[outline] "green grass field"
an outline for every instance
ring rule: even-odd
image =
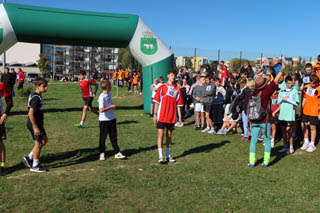
[[[290,212],[316,212],[320,210],[319,188],[320,181],[319,150],[311,154],[298,150],[292,156],[280,155],[277,152],[282,143],[278,143],[272,152],[271,167],[262,168],[263,144],[257,144],[257,157],[259,164],[256,168],[248,168],[249,143],[239,141],[240,135],[215,136],[193,130],[193,124],[174,130],[172,153],[177,160],[176,164],[158,165],[156,143],[157,132],[149,116],[144,113],[142,107],[142,97],[128,94],[126,89],[121,89],[118,97],[113,96],[113,101],[119,107],[115,111],[117,117],[119,145],[124,154],[128,156],[127,160],[116,160],[108,138],[107,140],[107,160],[98,161],[98,148],[99,130],[97,117],[89,112],[84,129],[77,129],[73,125],[79,122],[83,105],[78,84],[58,84],[48,86],[48,92],[44,94],[45,126],[49,140],[41,155],[42,165],[49,169],[48,173],[30,173],[20,162],[21,158],[30,152],[33,145],[31,136],[26,127],[27,109],[27,98],[15,97],[12,113],[7,122],[7,166],[10,174],[0,179],[0,212],[220,212],[224,211],[257,212],[273,211]],[[96,98],[93,105],[97,107]]]

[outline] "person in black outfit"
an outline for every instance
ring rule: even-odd
[[[17,76],[17,74],[14,68],[11,68],[12,80],[13,89],[12,90],[12,96],[15,96],[14,90],[14,86],[16,82]]]
[[[245,66],[241,67],[240,72],[240,76],[242,72],[243,74],[244,72],[247,73],[247,77],[249,78],[253,78],[254,74],[253,70],[248,60],[246,60],[244,65]]]
[[[4,74],[1,77],[1,82],[2,82],[6,85],[10,92],[10,94],[13,94],[13,88],[15,81],[15,79],[13,75],[11,75],[13,74],[9,72],[9,68],[7,67],[6,66]]]

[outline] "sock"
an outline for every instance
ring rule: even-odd
[[[272,137],[271,142],[274,142],[274,138],[273,139]]]
[[[304,138],[304,142],[307,143],[309,143],[309,139],[308,138]]]
[[[31,151],[28,156],[30,159],[33,159],[33,152]]]
[[[5,162],[1,162],[1,167],[5,167]]]
[[[311,141],[311,145],[314,146],[315,146],[315,142]]]
[[[264,164],[267,165],[269,164],[270,160],[271,153],[269,152],[265,152],[264,155]]]
[[[160,158],[158,159],[163,158],[162,149],[163,148],[158,148],[159,157]]]
[[[294,149],[293,145],[290,145],[290,149]]]
[[[251,165],[255,165],[256,155],[256,153],[250,152],[249,158],[249,162]]]
[[[171,150],[172,149],[168,148],[166,150],[166,156],[167,158],[171,156],[170,155]]]
[[[33,166],[31,167],[37,167],[39,164],[39,159],[36,160],[35,158],[33,161]]]
[[[80,125],[83,125],[85,123],[82,121],[80,121]]]

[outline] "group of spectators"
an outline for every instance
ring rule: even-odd
[[[5,66],[4,73],[0,73],[1,78],[1,82],[2,82],[7,86],[9,90],[13,97],[15,95],[14,92],[14,88],[16,81],[18,81],[18,85],[17,89],[19,90],[23,88],[24,83],[26,76],[22,69],[20,67],[18,73],[16,72],[14,68],[10,68],[6,67]]]
[[[212,71],[208,66],[202,66],[199,72],[194,72],[186,67],[178,70],[176,80],[177,85],[180,89],[184,105],[182,108],[182,120],[186,119],[194,114],[195,122],[194,126],[196,130],[200,130],[204,133],[226,135],[236,131],[239,126],[242,130],[242,141],[250,142],[250,151],[249,166],[255,166],[255,160],[256,144],[258,140],[264,141],[265,151],[264,166],[268,166],[271,150],[274,146],[276,142],[282,138],[284,145],[279,151],[289,154],[293,154],[295,150],[294,143],[292,143],[300,137],[296,134],[298,128],[302,128],[301,140],[303,138],[304,142],[301,149],[313,153],[316,149],[316,130],[319,123],[320,115],[320,89],[319,85],[320,71],[320,54],[317,59],[318,63],[314,66],[308,62],[303,69],[284,73],[285,63],[275,56],[270,64],[269,60],[265,60],[260,68],[254,71],[247,60],[244,65],[240,70],[229,72],[223,61],[219,63],[216,71]],[[155,94],[160,84],[156,78],[150,90]],[[180,127],[184,126],[177,122],[176,126]],[[262,112],[261,117],[255,118],[258,114]],[[257,108],[258,104],[261,109]]]

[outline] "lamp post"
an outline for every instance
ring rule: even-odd
[[[3,52],[3,58],[2,63],[3,61],[2,65],[3,63],[3,72],[4,72],[6,64],[6,52]],[[3,3],[6,3],[6,0],[3,0]]]

